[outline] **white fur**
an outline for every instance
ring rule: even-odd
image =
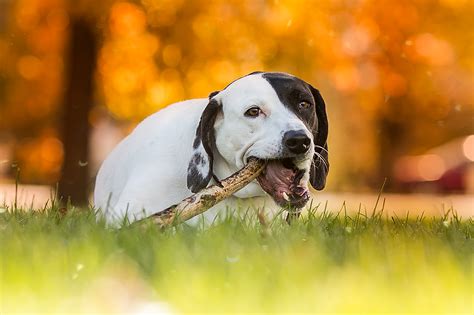
[[[209,101],[208,99],[195,99],[174,104],[148,117],[136,127],[134,131],[121,142],[106,159],[101,167],[97,176],[94,198],[95,206],[103,211],[110,223],[127,216],[130,221],[150,215],[178,202],[192,194],[186,183],[188,165],[193,154],[193,142],[201,115]],[[282,137],[285,132],[291,130],[306,130],[308,135],[312,140],[312,135],[301,120],[283,105],[270,84],[259,73],[238,79],[214,97],[224,106],[215,123],[216,148],[213,169],[215,175],[222,180],[243,167],[248,157],[271,158],[282,157]],[[275,205],[255,180],[234,195],[239,198],[264,197],[263,204]],[[309,170],[314,150],[312,145],[310,150],[298,163],[299,168]],[[255,105],[260,107],[264,114],[255,118],[244,117],[245,110]],[[210,221],[223,205],[205,213]],[[205,151],[200,145],[196,150]],[[308,170],[305,179],[306,183],[309,176]],[[200,171],[204,171],[205,165],[202,165]]]

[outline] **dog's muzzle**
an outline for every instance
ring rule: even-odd
[[[309,138],[304,130],[291,130],[284,133],[282,141],[284,148],[293,154],[303,154],[307,152],[310,148],[311,143],[311,139]]]

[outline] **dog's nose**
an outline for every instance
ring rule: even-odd
[[[301,154],[307,152],[310,147],[311,140],[306,134],[303,130],[292,130],[286,132],[283,137],[283,143],[286,148],[292,153],[297,154]]]

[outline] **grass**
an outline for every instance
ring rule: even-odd
[[[256,214],[250,212],[242,218],[223,216],[207,228],[182,225],[161,232],[152,227],[141,228],[125,224],[121,229],[110,229],[91,211],[70,210],[66,215],[54,207],[41,211],[6,211],[0,214],[1,277],[0,296],[0,314],[21,312],[44,313],[162,313],[167,314],[216,312],[221,313],[380,313],[473,313],[473,220],[459,218],[451,213],[442,218],[386,218],[380,212],[370,215],[358,214],[351,217],[343,214],[335,215],[316,209],[290,225],[280,218],[270,221],[259,221]]]

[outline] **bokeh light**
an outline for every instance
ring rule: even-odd
[[[403,157],[423,155],[430,149],[456,138],[472,134],[474,70],[472,37],[469,31],[472,27],[473,5],[468,1],[458,0],[423,1],[415,3],[411,1],[369,0],[353,2],[329,1],[230,1],[217,0],[208,5],[201,1],[165,0],[118,1],[106,0],[99,3],[87,0],[71,3],[65,0],[21,0],[6,6],[11,14],[4,21],[4,30],[0,30],[0,114],[7,118],[0,129],[0,142],[3,134],[15,135],[10,142],[13,160],[27,154],[36,155],[41,146],[30,143],[39,141],[46,129],[57,131],[55,137],[60,138],[58,126],[69,61],[65,58],[72,22],[80,17],[92,25],[99,43],[95,89],[95,102],[106,114],[111,116],[124,135],[146,116],[172,103],[191,98],[206,97],[210,92],[221,89],[238,77],[257,70],[291,72],[311,83],[323,93],[331,122],[330,135],[330,150],[345,153],[331,154],[331,170],[328,187],[334,189],[363,189],[380,187],[381,182],[403,163]],[[23,178],[25,182],[51,182],[46,167],[29,159],[21,159],[35,172],[26,172]]]
[[[471,135],[467,137],[463,143],[463,152],[466,158],[470,160],[470,161],[474,161],[474,135]]]
[[[438,179],[442,176],[446,169],[445,164],[443,160],[439,155],[432,154],[422,156],[418,159],[417,166],[418,171],[420,176],[422,180],[429,181],[433,181]]]

